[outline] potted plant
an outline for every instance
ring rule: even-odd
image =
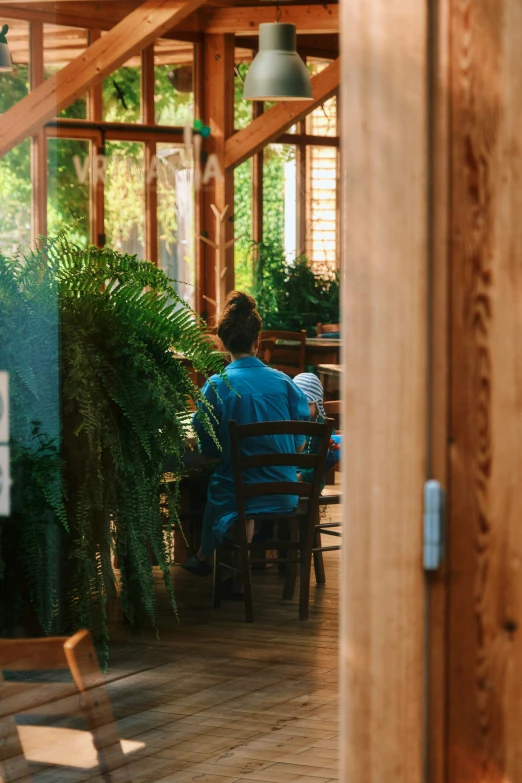
[[[294,258],[289,258],[281,244],[273,242],[265,242],[252,245],[253,265],[253,294],[256,299],[265,329],[297,331],[305,329],[310,336],[315,335],[317,323],[338,323],[340,319],[340,283],[338,270],[332,271],[327,267],[315,268],[304,254]]]
[[[0,368],[10,372],[12,499],[12,516],[3,521],[0,539],[0,619],[4,628],[15,625],[24,601],[30,600],[44,633],[63,633],[87,626],[105,649],[108,638],[106,603],[119,587],[124,614],[133,627],[141,615],[155,623],[155,604],[151,552],[160,567],[172,604],[176,608],[171,579],[173,526],[176,519],[177,486],[161,488],[164,454],[181,474],[192,402],[202,398],[186,366],[173,351],[181,352],[198,372],[208,375],[222,370],[222,357],[211,348],[197,315],[179,298],[172,281],[150,263],[107,249],[77,247],[62,235],[41,241],[28,255],[8,259],[0,256]],[[113,551],[125,565],[117,586],[111,559]]]

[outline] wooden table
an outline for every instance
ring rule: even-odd
[[[305,364],[317,367],[320,365],[338,365],[340,361],[340,352],[343,344],[341,339],[311,338],[307,338],[306,343]]]
[[[325,399],[333,399],[337,396],[338,399],[341,388],[342,365],[338,364],[318,364],[317,369],[319,378],[323,386],[325,393]]]

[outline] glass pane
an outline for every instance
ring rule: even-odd
[[[137,255],[140,259],[144,259],[145,203],[144,170],[144,144],[131,142],[108,142],[106,146],[107,163],[105,177],[105,222],[106,240],[108,245],[121,252]]]
[[[15,253],[19,246],[25,251],[31,242],[31,188],[30,141],[27,139],[0,160],[0,252],[9,256]],[[29,25],[25,22],[9,21],[8,41],[13,62],[13,72],[0,72],[0,116],[28,94]]]
[[[295,149],[294,145],[271,144],[264,149],[264,179],[263,202],[263,237],[265,242],[283,244],[286,249],[291,252],[295,251],[295,243],[296,186]]]
[[[338,256],[337,249],[337,193],[338,155],[335,147],[311,146],[307,149],[308,159],[307,218],[307,254],[309,258],[315,265],[322,266],[327,265],[332,269],[336,268]]]
[[[334,96],[316,109],[306,117],[306,133],[313,135],[334,137],[338,135],[337,120],[337,98]],[[320,72],[330,65],[331,60],[313,60],[308,66],[312,75]]]
[[[234,248],[235,272],[235,285],[237,289],[250,291],[253,283],[252,274],[252,248],[251,244],[252,226],[252,162],[248,160],[234,170],[235,203],[234,210],[234,233],[239,239]]]
[[[24,251],[29,247],[31,240],[31,187],[30,142],[28,139],[0,159],[0,253],[9,256],[13,255],[19,247]]]
[[[141,122],[141,69],[139,65],[139,58],[137,58],[138,65],[131,65],[127,64],[119,69],[103,80],[102,94],[103,98],[103,120],[110,122]]]
[[[178,126],[184,126],[188,117],[193,116],[194,106],[193,68],[194,50],[193,44],[167,40],[161,40],[156,43],[155,50],[155,101],[156,123],[160,125]]]
[[[157,146],[158,162],[157,193],[158,199],[158,220],[159,252],[158,265],[172,279],[179,281],[176,287],[181,297],[194,308],[195,302],[195,247],[193,170],[185,165],[182,147],[161,143]]]
[[[89,156],[89,141],[57,138],[48,140],[48,233],[51,235],[64,228],[68,229],[68,236],[74,243],[86,246],[89,242],[90,233],[89,202],[90,173]]]
[[[88,45],[88,31],[80,28],[59,26],[50,24],[44,24],[44,79],[48,78],[59,71],[70,62],[83,53]],[[86,97],[82,96],[62,111],[57,116],[76,119],[87,119],[87,104]]]
[[[12,72],[0,72],[0,113],[1,115],[27,95],[29,86],[28,66],[29,58],[29,25],[25,22],[8,20],[9,27],[8,38],[13,67]]]
[[[239,63],[236,68],[235,81],[234,79],[235,93],[234,120],[234,125],[235,129],[242,129],[248,126],[252,120],[252,101],[243,100],[243,95],[244,81],[248,72],[249,65],[245,63]]]

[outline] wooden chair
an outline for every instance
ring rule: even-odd
[[[324,584],[326,580],[323,558],[323,552],[341,550],[341,545],[322,546],[322,534],[334,537],[340,538],[341,534],[338,529],[342,523],[334,522],[323,523],[319,521],[316,526],[313,555],[316,580],[318,584]],[[320,500],[320,507],[340,504],[342,500],[342,493],[335,488],[335,474],[342,469],[339,461],[327,473],[326,480],[327,487],[323,490]],[[337,433],[340,429],[341,400],[323,402],[326,415],[335,422],[335,429]]]
[[[327,324],[317,323],[317,337],[324,335],[333,334],[340,334],[341,328],[341,324]]]
[[[313,558],[315,575],[317,584],[325,584],[326,580],[323,557],[323,553],[327,551],[338,551],[342,549],[341,544],[323,546],[322,539],[322,534],[341,539],[342,535],[338,529],[342,527],[342,522],[321,522],[319,515],[314,528]],[[333,487],[325,487],[320,497],[319,509],[342,503],[342,492],[337,490]]]
[[[262,331],[260,338],[260,347],[258,355],[265,363],[292,377],[300,373],[304,372],[305,366],[306,342],[306,330],[300,332],[280,331]]]
[[[83,630],[70,637],[0,640],[0,779],[5,783],[28,783],[31,779],[25,754],[31,743],[31,730],[38,729],[40,745],[36,748],[44,758],[29,759],[55,765],[71,766],[78,756],[90,758],[89,766],[99,765],[101,775],[109,783],[129,783],[126,761],[89,631]],[[75,715],[81,717],[85,723],[87,732],[41,725],[18,726],[14,716],[23,714],[53,716]],[[54,670],[63,670],[68,677],[53,675]],[[87,741],[77,747],[78,734]],[[142,743],[127,743],[133,748],[142,747]],[[47,678],[41,678],[45,671]]]
[[[292,599],[295,586],[296,566],[300,565],[299,619],[308,620],[310,574],[316,522],[318,518],[321,485],[333,422],[327,419],[324,424],[289,421],[265,422],[248,425],[238,426],[234,420],[230,422],[230,444],[236,489],[236,500],[238,513],[237,526],[240,541],[225,540],[216,551],[214,575],[214,606],[220,607],[222,568],[242,573],[244,581],[245,609],[246,622],[253,622],[253,604],[250,566],[258,562],[267,563],[267,557],[258,560],[250,555],[259,552],[277,551],[286,553],[284,557],[271,557],[268,562],[287,563],[286,582],[282,599]],[[250,456],[242,453],[241,444],[246,438],[263,438],[272,435],[282,435],[316,437],[321,441],[318,454],[290,453],[263,453]],[[249,469],[272,466],[289,466],[299,468],[314,468],[316,479],[313,484],[301,482],[275,482],[249,483],[244,481],[243,472]],[[245,502],[248,498],[270,495],[294,495],[304,500],[295,511],[279,514],[272,513],[260,514],[246,513]],[[248,543],[247,537],[247,519],[253,519],[257,522],[275,525],[278,529],[278,538]],[[239,568],[221,560],[226,550],[238,553],[241,564]]]
[[[326,414],[328,418],[331,418],[334,422],[336,432],[339,432],[340,428],[341,404],[341,400],[337,400],[333,401],[324,401],[323,405]]]

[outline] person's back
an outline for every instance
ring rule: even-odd
[[[220,541],[237,517],[235,490],[229,438],[229,422],[234,419],[238,425],[271,421],[309,420],[308,402],[289,377],[265,365],[256,357],[261,321],[251,296],[233,291],[228,297],[217,333],[234,360],[226,370],[226,379],[216,375],[205,385],[203,392],[208,404],[195,415],[194,426],[198,435],[202,453],[219,458],[210,482],[202,536],[202,546],[197,558],[204,562],[212,554],[216,539]],[[304,446],[305,438],[297,439],[289,435],[247,439],[241,443],[244,455],[267,453],[293,453]],[[297,504],[297,496],[278,495],[249,498],[247,502],[247,513],[291,511]],[[246,483],[277,481],[296,481],[296,469],[291,467],[268,467],[249,470],[243,475]],[[204,570],[199,562],[185,564],[188,569],[200,574]],[[207,431],[211,425],[215,439]]]

